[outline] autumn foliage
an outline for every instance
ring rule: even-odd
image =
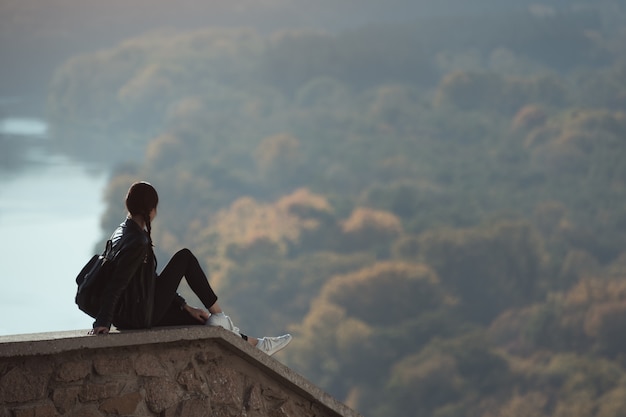
[[[110,159],[127,158],[114,171],[106,195],[108,207],[103,223],[107,231],[119,223],[122,192],[133,179],[147,179],[157,186],[163,202],[153,229],[159,260],[185,245],[198,255],[228,312],[242,329],[258,335],[291,331],[296,338],[279,359],[369,417],[474,417],[619,417],[626,407],[626,254],[626,120],[623,34],[591,12],[551,12],[536,5],[532,14],[365,27],[341,34],[297,29],[268,35],[255,30],[210,28],[175,34],[147,34],[102,51],[73,58],[60,67],[50,86],[49,114],[61,148],[77,149],[97,144]]]

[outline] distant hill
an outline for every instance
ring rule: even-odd
[[[329,0],[310,2],[302,0],[276,0],[224,2],[193,0],[168,1],[164,0],[113,0],[105,2],[87,2],[80,0],[5,0],[0,5],[0,48],[3,64],[0,69],[0,95],[43,94],[55,68],[70,56],[112,46],[127,38],[147,32],[168,28],[183,30],[211,26],[243,26],[262,31],[273,31],[285,28],[316,28],[333,31],[339,31],[371,23],[402,21],[439,16],[464,16],[514,12],[528,9],[529,5],[539,3],[531,0],[504,1],[498,0],[352,0],[338,2]],[[569,9],[592,3],[589,1],[573,2],[554,0],[540,2],[548,8]]]

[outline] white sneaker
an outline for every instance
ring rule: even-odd
[[[275,337],[267,337],[259,338],[256,347],[271,356],[284,348],[289,344],[293,337],[289,334],[286,334],[281,336]]]
[[[205,324],[211,326],[216,326],[224,328],[240,336],[240,329],[234,325],[230,317],[224,314],[210,314],[209,318]]]

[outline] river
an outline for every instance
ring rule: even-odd
[[[85,262],[92,256],[101,237],[100,218],[104,210],[102,198],[107,178],[106,170],[79,162],[50,151],[46,122],[36,118],[6,116],[0,120],[0,135],[21,141],[24,145],[13,168],[0,170],[0,280],[2,287],[0,294],[0,335],[32,333],[91,328],[92,319],[79,311],[74,302],[76,287],[74,278]]]

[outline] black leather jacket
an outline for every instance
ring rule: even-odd
[[[128,219],[115,230],[111,238],[112,242],[114,269],[109,282],[103,290],[101,307],[93,327],[110,327],[112,322],[116,327],[124,329],[151,327],[153,319],[155,281],[156,277],[156,260],[147,234],[133,219]]]

